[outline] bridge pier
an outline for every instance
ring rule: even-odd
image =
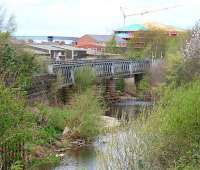
[[[125,90],[124,91],[129,94],[134,95],[136,94],[136,88],[135,81],[135,77],[134,76],[130,78],[125,78],[124,80],[125,86]]]
[[[106,80],[106,91],[108,91],[112,94],[115,94],[116,92],[116,83],[115,79],[111,78],[111,79]]]
[[[140,81],[143,79],[143,75],[145,74],[135,74],[134,78],[135,76],[135,81],[136,89],[138,89]]]
[[[137,74],[133,75],[133,76],[129,78],[125,78],[124,80],[125,84],[125,92],[130,94],[132,95],[136,95],[137,93],[137,91],[139,84],[143,77],[143,74]]]

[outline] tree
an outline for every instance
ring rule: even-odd
[[[156,30],[152,30],[143,32],[135,32],[133,36],[129,41],[128,39],[128,46],[126,54],[126,56],[133,58],[144,58],[146,57],[161,58],[165,56],[166,47],[167,49],[168,36],[166,32],[158,29],[154,29]]]
[[[118,54],[121,53],[122,49],[119,48],[121,47],[117,47],[117,43],[115,35],[113,35],[112,39],[106,43],[106,52],[114,54]]]
[[[6,14],[6,10],[2,7],[0,5],[0,33],[4,32],[11,33],[15,31],[16,30],[16,26],[15,17],[12,15],[8,17]],[[6,19],[7,18],[9,19]]]
[[[25,90],[30,87],[33,74],[37,71],[37,65],[35,61],[34,55],[23,50],[23,48],[17,46],[11,42],[10,33],[15,30],[16,26],[13,15],[12,17],[6,17],[6,13],[4,9],[0,7],[0,81],[4,82],[6,86],[22,88],[20,89]],[[8,18],[7,20],[5,19]]]
[[[184,53],[185,60],[186,59],[196,59],[194,58],[200,59],[200,19],[193,28],[192,30],[192,34],[190,39],[187,43],[183,51]]]
[[[169,83],[173,82],[175,86],[180,86],[181,84],[185,84],[190,82],[194,80],[195,79],[200,77],[200,19],[193,28],[189,38],[188,39],[184,45],[181,52],[181,58],[175,63],[171,64],[171,69],[169,69],[168,74],[168,81]],[[176,56],[174,57],[178,58],[176,53]]]

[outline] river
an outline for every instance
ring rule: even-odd
[[[63,160],[60,165],[60,166],[56,167],[55,170],[93,170],[100,169],[102,163],[97,155],[98,151],[104,154],[106,154],[108,148],[113,139],[113,134],[105,134],[107,135],[97,137],[95,141],[89,146],[85,147],[80,148],[82,149],[71,150],[66,152]],[[123,114],[128,115],[134,118],[138,115],[142,108],[146,108],[150,106],[151,104],[150,102],[138,101],[134,101],[128,100],[112,105],[110,111],[107,115],[117,117],[121,117]],[[119,140],[124,140],[123,137],[125,136],[122,136],[124,132],[117,132],[114,134],[118,141]]]

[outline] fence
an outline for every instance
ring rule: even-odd
[[[102,60],[84,61],[80,61],[64,62],[66,61],[55,62],[51,64],[49,64],[49,74],[53,74],[60,75],[64,76],[66,85],[67,84],[74,84],[74,71],[80,68],[82,68],[88,66],[92,68],[96,74],[97,77],[103,77],[105,78],[116,77],[131,76],[135,74],[139,74],[143,73],[148,69],[150,68],[150,61],[148,60],[139,61],[133,60],[121,60],[117,59],[115,60]]]

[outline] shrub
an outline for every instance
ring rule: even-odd
[[[200,85],[199,87],[200,80],[193,82],[189,85],[184,87],[184,86],[174,90],[170,89],[166,90],[165,94],[161,102],[150,116],[145,124],[144,129],[145,134],[149,136],[154,136],[151,145],[152,157],[159,159],[165,167],[181,166],[183,168],[190,166],[195,166],[199,165],[200,161],[200,149],[199,145],[200,137],[199,129],[200,121],[200,102],[199,98],[200,94]]]
[[[86,90],[87,88],[92,86],[96,80],[96,76],[94,71],[93,71],[91,67],[87,66],[89,67],[86,67],[80,68],[75,71],[75,81],[76,85],[79,90]]]
[[[7,132],[11,130],[9,129],[18,129],[21,125],[21,123],[23,119],[25,103],[21,95],[16,91],[12,89],[8,88],[7,89],[4,85],[0,84],[0,139],[4,134],[8,135]],[[19,102],[16,102],[17,101]]]
[[[6,34],[0,33],[0,80],[2,80],[8,86],[21,88],[22,90],[26,90],[31,86],[33,74],[37,72],[38,67],[35,61],[34,55],[25,51],[18,47],[14,45],[10,42],[10,38],[9,34]]]
[[[37,139],[36,142],[38,144],[45,144],[54,142],[59,135],[61,135],[61,134],[64,129],[66,125],[66,121],[69,116],[69,110],[66,108],[64,108],[52,107],[44,105],[40,105],[38,106],[39,110],[37,113],[34,113],[34,118],[36,123],[37,121],[37,125],[35,131],[35,136],[33,136]]]
[[[116,90],[122,92],[124,92],[125,88],[125,84],[124,79],[117,79],[116,82]]]
[[[70,108],[70,114],[67,120],[67,125],[72,129],[73,129],[78,132],[81,137],[90,138],[98,134],[98,133],[100,129],[100,114],[101,116],[104,112],[104,108],[102,107],[102,103],[100,97],[96,94],[93,88],[89,89],[88,89],[84,92],[75,96],[72,104]]]
[[[23,166],[22,162],[18,161],[17,161],[11,166],[11,170],[23,170]]]

